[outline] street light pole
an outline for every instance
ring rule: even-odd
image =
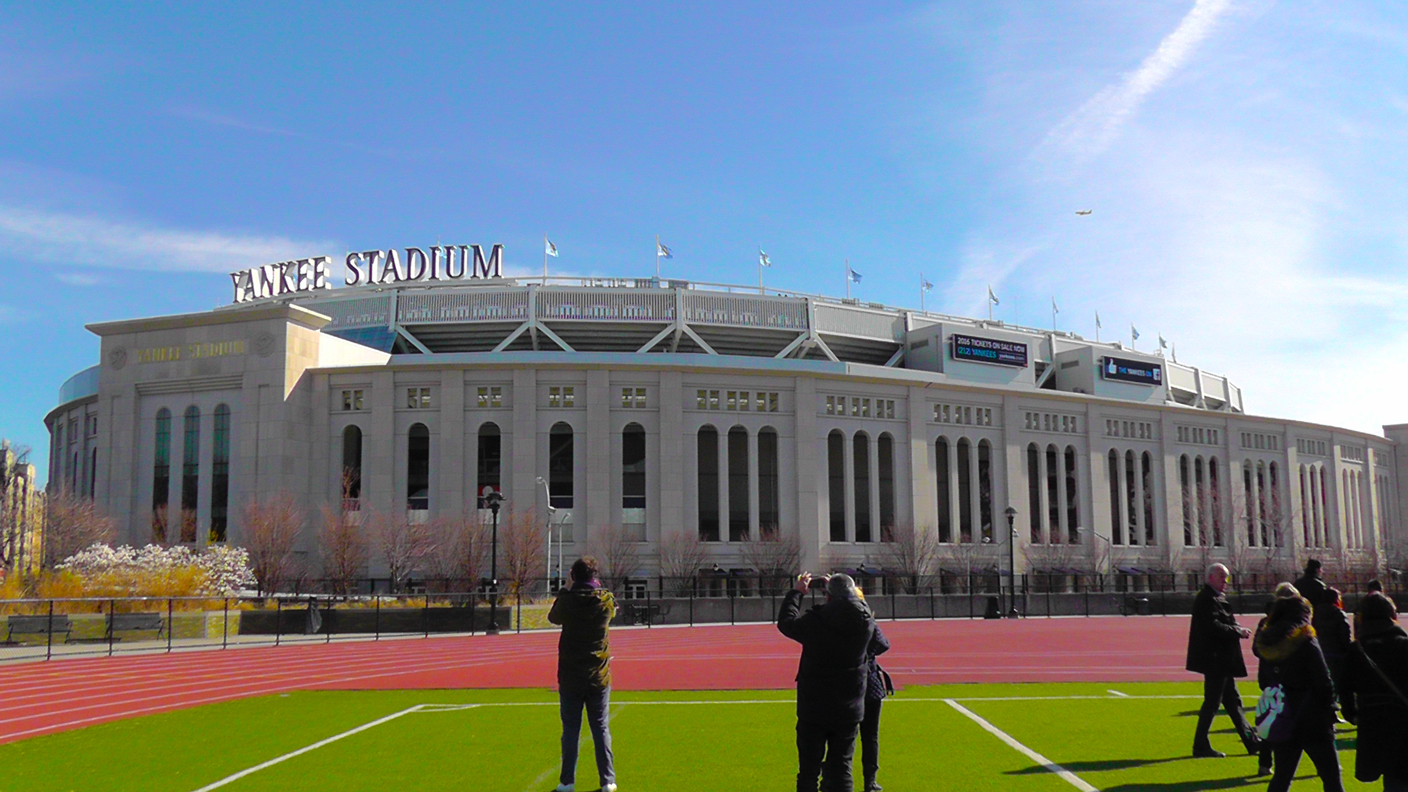
[[[1101,576],[1101,590],[1104,591],[1104,578],[1108,576],[1112,576],[1113,566],[1113,548],[1112,541],[1108,538],[1091,529],[1081,527],[1077,527],[1077,534],[1089,533],[1097,539],[1105,542],[1109,548],[1109,556],[1107,560],[1107,572]]]
[[[1009,560],[1010,582],[1008,618],[1017,618],[1018,614],[1015,605],[1016,582],[1015,563],[1015,547],[1017,536],[1014,521],[1018,513],[1016,509],[1009,505],[1004,512],[1009,525]]]
[[[492,517],[491,552],[491,573],[489,583],[489,588],[491,607],[490,620],[486,630],[486,635],[499,635],[499,627],[497,620],[497,524],[503,496],[491,486],[485,486],[482,499],[486,507],[491,511]]]
[[[553,580],[552,554],[553,532],[552,518],[557,509],[551,505],[551,497],[548,482],[540,476],[535,480],[543,488],[548,517],[546,522],[547,534],[547,552],[545,570],[545,574],[548,579],[549,590]],[[558,539],[559,551],[561,547],[561,537],[559,533]],[[561,572],[559,563],[557,579],[560,579]]]

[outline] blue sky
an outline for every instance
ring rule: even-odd
[[[241,4],[12,4],[0,20],[0,328],[7,397],[0,401],[0,435],[34,448],[34,462],[45,464],[44,416],[64,379],[98,359],[88,322],[208,309],[231,301],[227,272],[292,256],[444,243],[504,243],[510,271],[537,271],[544,231],[560,247],[559,274],[649,275],[656,233],[676,252],[666,275],[714,282],[755,283],[758,244],[772,256],[769,286],[841,295],[844,259],[865,276],[856,297],[917,308],[919,272],[935,283],[929,309],[982,316],[989,282],[1001,298],[998,319],[1048,327],[1054,295],[1061,327],[1093,337],[1097,309],[1109,340],[1138,325],[1144,349],[1162,332],[1185,362],[1228,375],[1243,388],[1248,411],[1372,431],[1408,419],[1408,276],[1407,272],[1408,15],[1394,3],[1245,0],[1090,2],[583,4],[264,6]]]

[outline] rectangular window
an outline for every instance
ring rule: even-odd
[[[720,406],[720,390],[709,390],[709,402],[708,409],[713,410],[718,410]]]
[[[774,392],[768,394],[768,412],[779,412],[780,395],[781,394]]]
[[[707,391],[702,389],[697,390],[697,409],[702,410],[707,409]]]
[[[868,418],[871,417],[871,399],[866,398],[862,400],[862,417]]]
[[[633,389],[629,388],[623,388],[621,392],[621,407],[624,409],[629,409],[633,407]]]
[[[639,409],[643,409],[647,407],[646,388],[635,388],[635,408]]]
[[[826,415],[835,415],[835,396],[826,396]]]
[[[430,388],[407,388],[407,408],[414,409],[425,409],[431,407],[431,401]]]
[[[748,411],[750,404],[750,393],[747,391],[740,391],[739,408],[742,411]]]
[[[488,387],[478,387],[476,393],[476,404],[478,408],[485,409],[489,407],[489,391]]]
[[[853,417],[858,417],[860,409],[860,401],[859,397],[850,397],[850,415]]]
[[[763,412],[766,410],[765,392],[756,392],[756,411]]]
[[[737,408],[737,391],[727,391],[727,396],[726,409],[730,411],[735,411]]]

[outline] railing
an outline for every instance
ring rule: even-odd
[[[539,578],[515,583],[501,579],[497,593],[488,586],[468,587],[449,579],[410,580],[398,586],[381,577],[338,586],[329,581],[308,581],[296,591],[266,596],[190,597],[121,597],[0,600],[0,627],[6,640],[0,662],[85,656],[194,650],[456,634],[482,634],[496,625],[501,632],[551,628],[546,617],[559,581]],[[1037,573],[1017,576],[1015,588],[1007,575],[988,570],[962,574],[946,572],[926,576],[854,573],[878,620],[916,620],[995,618],[1013,614],[1023,617],[1189,615],[1196,590],[1187,574],[1159,573],[1121,579],[1084,574]],[[763,623],[773,621],[793,577],[724,571],[687,577],[636,577],[608,581],[619,605],[615,625],[630,626]],[[1236,612],[1246,615],[1260,614],[1271,596],[1269,587],[1227,592]],[[1346,608],[1352,611],[1362,593],[1359,581],[1331,580],[1346,591]],[[1402,603],[1405,593],[1402,580],[1393,580],[1385,592]],[[810,603],[820,602],[824,594],[813,588],[807,596]]]

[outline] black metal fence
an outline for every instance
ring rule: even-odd
[[[450,580],[410,580],[394,594],[387,579],[361,579],[345,593],[331,594],[319,582],[275,595],[221,597],[16,599],[0,601],[1,661],[263,645],[528,630],[550,627],[545,618],[560,581],[540,578],[455,591]],[[857,582],[878,619],[962,619],[1018,617],[1178,615],[1190,613],[1198,581],[1185,574],[1151,574],[1119,576],[1032,574],[1011,577],[990,571],[963,575],[912,576],[856,573]],[[772,622],[793,579],[790,575],[741,574],[722,570],[686,578],[636,577],[606,581],[618,599],[617,625],[642,626]],[[1271,596],[1271,581],[1227,592],[1239,614],[1260,614]],[[1404,602],[1401,581],[1391,580],[1385,592]],[[1346,609],[1356,606],[1361,590],[1346,591]],[[811,590],[809,601],[821,602],[822,592]]]

